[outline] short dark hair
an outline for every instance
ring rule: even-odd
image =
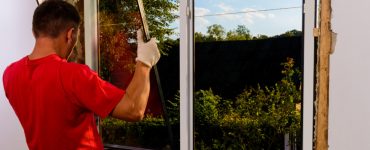
[[[77,29],[80,23],[81,19],[79,14],[76,8],[72,5],[67,2],[60,0],[47,0],[40,4],[36,9],[33,16],[32,27],[32,29],[36,38],[40,36],[45,36],[49,37],[54,38],[58,37],[60,33],[67,30],[68,29],[73,27],[73,28]]]

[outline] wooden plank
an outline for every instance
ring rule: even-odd
[[[329,95],[329,72],[330,52],[332,48],[332,41],[331,18],[331,0],[321,0],[320,3],[320,20],[319,18],[320,23],[319,28],[320,32],[319,39],[319,48],[317,52],[318,59],[317,66],[317,70],[316,74],[317,76],[316,87],[316,91],[317,109],[316,113],[317,118],[316,123],[316,133],[315,150],[328,150],[328,117]]]

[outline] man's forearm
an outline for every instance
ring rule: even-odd
[[[123,98],[119,103],[114,110],[112,115],[117,118],[129,121],[135,121],[140,120],[143,118],[145,110],[147,105],[150,89],[150,70],[151,68],[144,64],[139,61],[138,61],[136,65],[136,67],[134,75],[127,89],[126,90],[125,96]]]
[[[126,91],[126,94],[128,94],[133,97],[132,98],[134,102],[133,102],[136,106],[136,108],[134,109],[138,110],[143,113],[145,111],[149,95],[150,89],[150,67],[147,66],[139,61],[136,65],[135,73],[134,74],[133,78],[130,83]]]

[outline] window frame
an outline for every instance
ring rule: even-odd
[[[313,117],[314,111],[314,105],[315,83],[314,79],[315,61],[314,63],[315,57],[315,50],[314,46],[315,44],[313,30],[315,28],[316,20],[316,0],[303,0],[303,15],[304,13],[303,19],[304,41],[304,51],[303,56],[304,63],[303,76],[303,109],[302,107],[303,114],[302,118],[303,122],[302,124],[303,132],[303,150],[313,150],[313,133],[314,115]]]
[[[194,40],[193,36],[194,30],[194,0],[180,0],[180,61],[180,150],[193,150],[193,79],[194,79],[193,75],[194,69],[193,65],[194,55]],[[313,148],[313,125],[314,91],[314,59],[315,55],[314,44],[314,38],[313,29],[315,28],[316,12],[316,0],[314,1],[303,0],[303,13],[304,49],[303,56],[304,54],[304,64],[303,79],[304,83],[303,90],[303,150],[309,150]],[[86,65],[97,72],[98,66],[98,43],[97,0],[84,0],[85,38],[85,57]]]

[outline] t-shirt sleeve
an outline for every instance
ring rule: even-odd
[[[63,89],[67,92],[72,96],[72,100],[78,105],[91,111],[104,118],[111,112],[122,98],[124,93],[126,92],[103,80],[98,76],[96,72],[92,71],[89,67],[85,65],[67,63],[62,65],[61,69]]]

